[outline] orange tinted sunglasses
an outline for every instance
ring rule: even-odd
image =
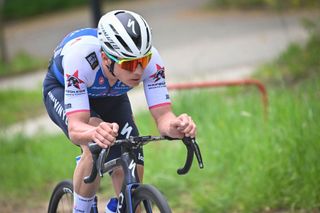
[[[116,63],[120,65],[121,68],[127,70],[131,72],[134,72],[139,64],[141,65],[143,69],[145,69],[150,61],[152,56],[152,52],[150,50],[146,55],[141,58],[133,59],[118,59],[114,56],[111,55],[106,52],[105,52],[108,57]]]

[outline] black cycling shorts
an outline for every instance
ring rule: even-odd
[[[100,98],[89,98],[90,105],[91,117],[97,117],[101,119],[106,122],[116,122],[119,126],[119,130],[117,139],[122,139],[126,138],[130,136],[138,136],[139,133],[134,121],[131,107],[129,99],[127,94],[119,96],[112,96]],[[69,139],[67,123],[67,118],[65,113],[64,102],[64,87],[57,81],[53,82],[49,72],[44,82],[43,86],[43,96],[46,109],[52,121],[61,128]],[[121,153],[121,148],[115,145],[111,147],[107,159],[109,161],[114,159],[120,157]],[[135,155],[137,164],[144,165],[143,148],[135,149]]]

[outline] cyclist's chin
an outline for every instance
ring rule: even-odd
[[[135,87],[139,85],[141,81],[141,79],[128,79],[125,83],[124,81],[125,84],[131,87]]]

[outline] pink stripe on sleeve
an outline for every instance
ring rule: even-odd
[[[155,105],[149,107],[149,109],[152,109],[160,107],[167,105],[171,105],[171,103],[169,102],[165,102],[167,103],[163,103]]]
[[[71,111],[66,113],[67,117],[68,116],[71,114],[79,112],[90,112],[90,110],[74,110],[76,111]]]

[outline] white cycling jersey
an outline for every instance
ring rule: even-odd
[[[96,98],[110,96],[118,96],[126,93],[133,88],[128,86],[119,80],[112,86],[110,86],[108,80],[104,74],[102,69],[101,46],[97,37],[97,30],[92,28],[86,28],[71,33],[65,37],[55,51],[52,64],[52,69],[56,77],[65,87],[65,109],[67,114],[79,111],[90,111],[89,98]],[[142,79],[146,98],[149,108],[151,108],[167,104],[170,104],[170,100],[167,89],[165,79],[163,62],[157,50],[153,46],[152,51],[152,57],[144,72]]]

